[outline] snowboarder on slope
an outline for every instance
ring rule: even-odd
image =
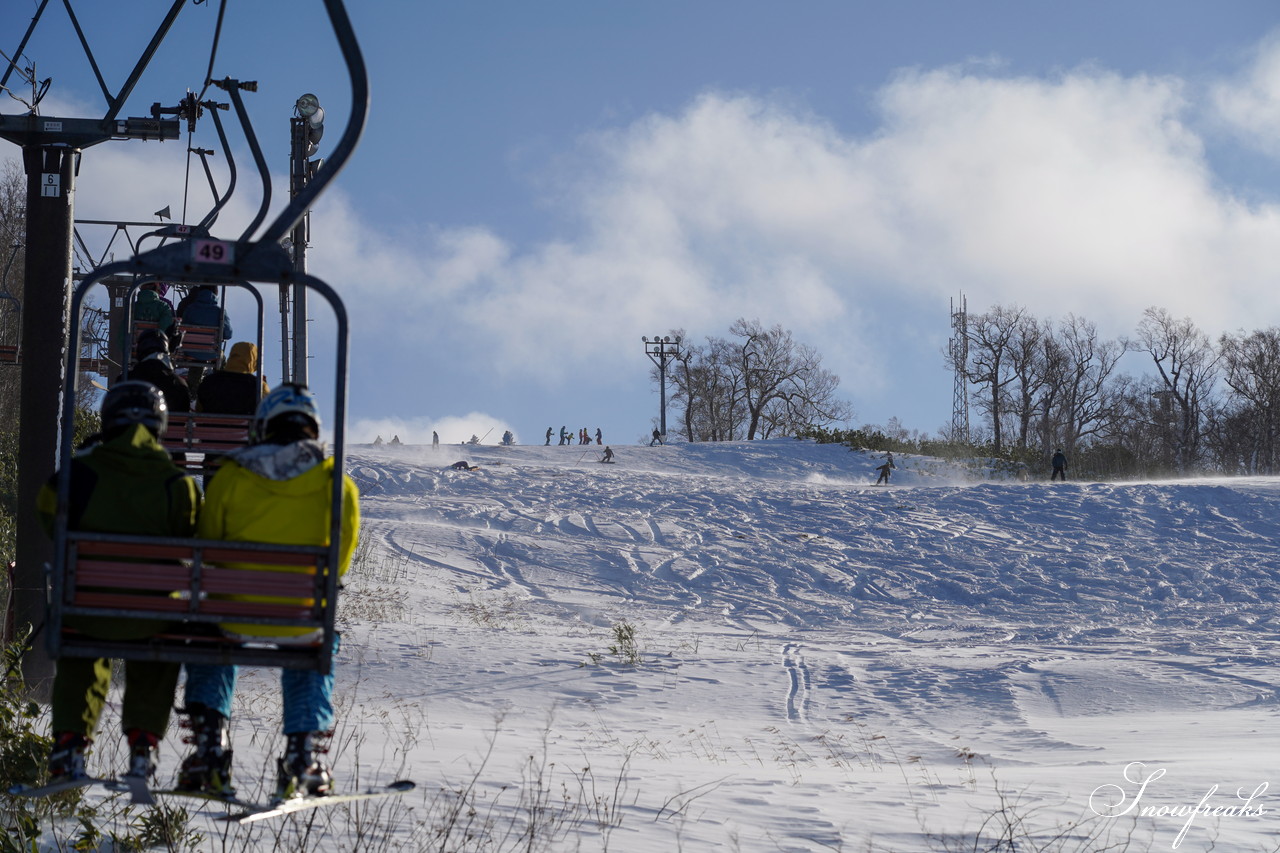
[[[1067,465],[1067,459],[1061,448],[1058,448],[1053,456],[1051,461],[1052,467],[1051,482],[1060,479],[1065,482],[1065,472]]]
[[[893,459],[892,454],[888,453],[885,463],[878,467],[879,475],[875,485],[888,484],[891,470],[896,468]]]

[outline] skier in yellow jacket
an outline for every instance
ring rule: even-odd
[[[267,394],[254,417],[254,444],[230,454],[206,486],[205,502],[197,527],[197,537],[217,540],[302,545],[328,545],[334,464],[318,440],[320,420],[314,397],[305,386],[286,382]],[[331,794],[332,778],[327,766],[314,755],[333,726],[333,675],[287,668],[282,670],[283,728],[287,741],[284,757],[278,761],[277,797]],[[185,712],[190,715],[196,750],[184,760],[178,782],[181,789],[231,793],[231,754],[228,723],[237,672],[234,666],[187,665]],[[358,492],[353,481],[344,475],[338,574],[347,572],[356,546],[359,524]],[[223,623],[222,631],[240,637],[268,637],[275,642],[314,642],[305,628]]]

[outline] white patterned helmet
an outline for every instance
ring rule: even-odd
[[[271,390],[261,401],[254,416],[253,429],[255,440],[263,441],[270,431],[270,425],[278,418],[293,416],[293,420],[305,417],[319,434],[321,422],[315,397],[307,386],[298,383],[286,382]]]

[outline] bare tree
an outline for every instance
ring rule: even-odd
[[[668,334],[672,339],[681,341],[682,345],[673,358],[673,368],[669,371],[670,403],[673,407],[681,408],[681,430],[687,441],[693,441],[696,402],[701,396],[692,390],[695,376],[693,364],[700,360],[702,349],[689,341],[684,329],[674,329]],[[659,382],[658,369],[655,364],[650,370],[651,381]]]
[[[1177,420],[1169,392],[1160,381],[1150,376],[1135,378],[1123,374],[1115,380],[1112,392],[1116,402],[1114,414],[1099,432],[1099,439],[1117,451],[1118,456],[1125,460],[1124,470],[1131,473],[1138,471],[1153,472],[1170,470],[1174,465],[1173,451]]]
[[[1177,427],[1174,436],[1173,460],[1177,470],[1184,472],[1199,462],[1204,417],[1217,375],[1218,358],[1208,337],[1188,317],[1177,321],[1164,309],[1152,307],[1147,309],[1137,328],[1137,338],[1132,348],[1151,354],[1162,386],[1157,392],[1166,395],[1167,404],[1176,418]]]
[[[1013,349],[1014,342],[1028,315],[1023,308],[1016,306],[996,306],[989,311],[971,319],[969,325],[969,364],[965,367],[968,381],[986,390],[978,395],[975,405],[987,414],[992,432],[994,451],[1000,453],[1004,445],[1004,418],[1010,406],[1008,402],[1008,388],[1015,379]]]
[[[692,343],[682,330],[672,331],[673,337],[678,333],[684,343],[667,376],[674,389],[670,399],[671,406],[681,407],[682,431],[688,441],[711,441],[734,440],[742,437],[742,427],[747,417],[743,401],[744,397],[736,350],[724,339],[709,338],[704,346]],[[657,366],[650,369],[651,382],[659,382]]]
[[[748,321],[740,318],[731,325],[730,333],[739,339],[737,349],[748,417],[746,440],[775,435],[793,435],[805,426],[826,426],[851,417],[851,407],[834,396],[840,379],[821,367],[822,357],[811,347],[795,342],[790,332],[777,325],[765,330],[757,320]]]
[[[1011,376],[1009,399],[1009,407],[1017,432],[1017,447],[1027,448],[1033,420],[1036,413],[1036,401],[1048,382],[1043,346],[1050,330],[1050,323],[1042,324],[1030,315],[1021,318],[1013,328],[1008,350],[1008,358]]]
[[[1126,349],[1125,344],[1117,340],[1100,340],[1095,323],[1069,314],[1058,331],[1056,339],[1062,358],[1061,422],[1062,432],[1059,444],[1072,449],[1081,441],[1096,435],[1107,427],[1116,412],[1118,400],[1111,379]]]
[[[1225,383],[1230,390],[1231,404],[1222,414],[1222,441],[1225,449],[1239,448],[1247,470],[1274,473],[1277,467],[1277,430],[1280,425],[1280,328],[1273,327],[1251,333],[1225,334],[1220,338],[1219,347]]]
[[[758,321],[737,320],[730,328],[733,339],[709,337],[705,345],[694,345],[680,332],[685,345],[669,378],[674,380],[673,404],[682,405],[682,430],[689,441],[720,441],[794,435],[806,426],[826,426],[846,420],[853,415],[849,405],[835,396],[840,379],[821,367],[821,356],[810,347],[795,342],[790,333],[778,325],[766,330]],[[656,368],[650,375],[657,379]]]
[[[0,344],[11,346],[18,344],[21,325],[20,308],[23,296],[24,266],[23,244],[26,226],[26,179],[20,164],[7,159],[0,166]],[[17,428],[20,369],[15,365],[0,364],[0,410],[9,413],[0,429]]]

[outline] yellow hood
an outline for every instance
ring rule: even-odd
[[[258,361],[258,351],[255,344],[246,341],[242,341],[234,344],[226,361],[224,369],[233,372],[249,374],[256,372]]]

